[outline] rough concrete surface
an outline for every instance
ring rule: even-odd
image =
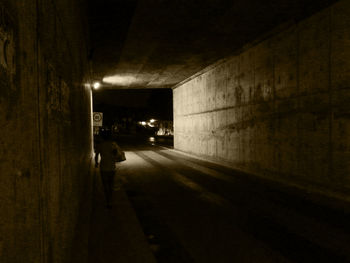
[[[0,124],[0,261],[5,262],[69,262],[81,200],[91,187],[90,173],[89,169],[92,155],[91,121],[91,92],[82,85],[86,79],[87,65],[86,57],[87,51],[84,18],[81,14],[82,7],[78,1],[65,0],[53,1],[13,1],[5,0],[0,2]]]
[[[273,35],[269,38],[247,48],[237,55],[210,67],[197,76],[175,87],[173,91],[175,134],[175,149],[220,161],[230,162],[232,166],[263,176],[301,185],[307,185],[325,192],[343,192],[346,197],[350,186],[349,136],[350,88],[350,5],[349,1],[340,1],[334,5],[317,13],[312,16]]]

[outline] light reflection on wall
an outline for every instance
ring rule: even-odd
[[[110,84],[122,86],[128,86],[132,84],[136,84],[142,82],[134,76],[130,75],[117,75],[113,76],[103,77],[103,82]]]

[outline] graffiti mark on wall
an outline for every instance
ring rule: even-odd
[[[65,81],[61,79],[61,84],[60,82],[61,88],[61,110],[64,115],[69,115],[70,113],[70,106],[69,102],[70,92],[69,88]]]
[[[12,18],[7,11],[2,5],[0,0],[0,113],[0,123],[5,123],[15,114],[15,107],[17,106],[20,93],[17,90],[21,87],[18,85],[16,85],[16,46],[17,27]]]
[[[47,64],[47,109],[49,113],[59,111],[60,107],[60,90],[59,79],[54,68],[54,67],[49,64]]]
[[[46,83],[47,89],[47,94],[46,98],[47,108],[48,113],[55,113],[67,117],[70,113],[70,106],[69,102],[70,92],[69,87],[65,81],[58,75],[55,69],[51,64],[47,63],[47,79]]]
[[[7,74],[12,75],[14,75],[16,70],[15,57],[15,43],[14,32],[13,27],[9,26],[11,25],[11,20],[4,8],[0,8],[0,17],[3,19],[0,19],[0,66],[7,71]]]

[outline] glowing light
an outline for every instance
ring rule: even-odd
[[[99,82],[95,82],[93,85],[94,90],[95,89],[99,89],[101,85]]]
[[[151,142],[155,142],[155,138],[154,137],[150,137],[149,140]]]
[[[147,123],[144,121],[142,121],[141,124],[145,126]]]
[[[152,119],[151,118],[150,123],[153,123],[157,121],[155,119]]]
[[[103,80],[103,82],[110,84],[118,85],[123,86],[127,86],[138,81],[137,80],[134,76],[127,75],[123,76],[119,75],[115,75],[115,76],[104,77]]]

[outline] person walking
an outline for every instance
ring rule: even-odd
[[[115,142],[111,140],[111,135],[109,131],[103,131],[100,135],[100,139],[96,140],[95,151],[95,167],[100,167],[100,172],[106,200],[106,204],[107,208],[111,209],[113,204],[111,204],[116,167],[115,166],[117,150]],[[100,154],[100,165],[98,162],[99,156]]]

